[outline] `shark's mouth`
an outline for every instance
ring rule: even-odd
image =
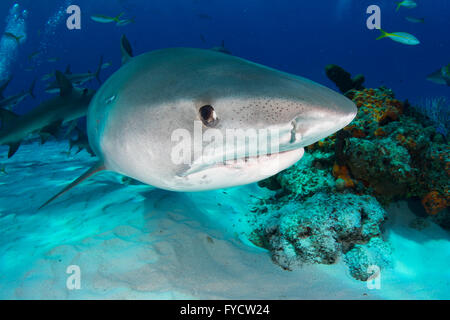
[[[223,161],[207,162],[195,161],[191,167],[179,176],[184,177],[188,177],[205,172],[216,169],[226,170],[230,172],[234,171],[249,172],[254,170],[276,172],[273,174],[285,169],[286,163],[289,163],[289,166],[301,159],[304,153],[304,148],[297,148],[297,149],[282,151],[275,153],[267,154],[263,154],[255,156],[246,156]]]

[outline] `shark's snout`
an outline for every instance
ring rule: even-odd
[[[292,145],[304,147],[312,144],[340,130],[350,124],[357,114],[357,109],[353,102],[349,100],[343,100],[340,96],[338,100],[342,100],[340,105],[332,104],[329,106],[312,107],[311,111],[299,113],[290,122],[291,129],[289,143]]]

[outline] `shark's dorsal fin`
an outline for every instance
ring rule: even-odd
[[[63,97],[71,94],[73,89],[73,85],[63,73],[59,71],[56,71],[55,76],[56,74],[56,80],[60,89],[60,96]]]
[[[40,209],[44,208],[46,206],[66,193],[84,181],[88,179],[97,173],[105,170],[105,165],[101,162],[97,162],[94,166],[81,176],[65,188],[60,192],[45,203],[38,209]]]
[[[122,65],[125,65],[133,56],[133,51],[131,45],[129,41],[125,35],[123,35],[121,39],[121,47],[122,61]]]

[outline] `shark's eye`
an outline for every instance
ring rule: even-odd
[[[215,126],[218,122],[218,118],[216,113],[214,109],[211,105],[206,105],[202,107],[201,107],[199,111],[200,117],[202,121],[205,126],[211,127]]]

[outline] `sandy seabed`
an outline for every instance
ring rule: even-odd
[[[408,227],[413,215],[404,201],[390,206],[385,236],[393,248],[393,267],[382,272],[380,290],[369,290],[366,283],[352,279],[342,261],[332,265],[306,265],[293,271],[285,271],[273,263],[268,252],[252,245],[245,237],[249,228],[244,215],[249,209],[249,205],[268,191],[254,185],[201,193],[173,193],[142,185],[124,184],[121,176],[110,173],[99,174],[41,211],[38,207],[67,184],[87,170],[96,161],[85,152],[75,155],[67,154],[67,143],[51,142],[41,147],[37,143],[24,145],[12,159],[6,160],[7,148],[0,149],[6,173],[0,175],[0,299],[450,299],[450,234],[434,224],[421,231]],[[66,284],[69,275],[65,272],[70,265],[80,266],[81,274],[81,290],[68,290]]]

